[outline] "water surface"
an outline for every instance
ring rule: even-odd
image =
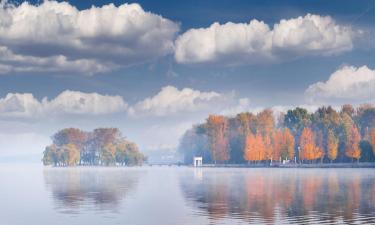
[[[44,168],[40,166],[10,165],[0,165],[0,212],[2,225],[79,224],[101,225],[106,224],[130,224],[134,225],[153,224],[179,224],[183,225],[204,224],[335,224],[341,223],[354,224],[375,224],[375,169],[310,169],[210,168],[162,167],[116,168]]]

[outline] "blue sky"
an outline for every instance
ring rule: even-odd
[[[0,18],[0,156],[38,154],[49,141],[49,136],[58,129],[68,126],[90,129],[100,126],[119,126],[127,137],[138,142],[143,150],[175,149],[182,133],[193,124],[204,120],[208,113],[216,113],[232,115],[240,111],[258,111],[266,107],[273,107],[277,112],[299,105],[312,109],[322,105],[338,106],[344,103],[358,104],[367,102],[374,103],[375,85],[375,45],[374,41],[375,1],[277,1],[86,1],[50,2],[33,1],[29,3],[9,1],[1,7]]]

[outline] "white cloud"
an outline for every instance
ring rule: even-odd
[[[42,104],[36,99],[35,99],[33,95],[29,93],[22,94],[18,93],[10,93],[5,96],[5,97],[0,99],[0,116],[5,117],[32,117],[41,113],[42,108]]]
[[[215,23],[207,28],[191,29],[179,36],[175,43],[175,58],[178,63],[218,63],[228,65],[241,64],[267,63],[308,55],[327,55],[338,54],[352,49],[352,43],[353,33],[350,27],[338,25],[331,17],[307,14],[306,16],[286,20],[282,20],[271,29],[268,25],[261,21],[252,20],[248,23],[233,23],[229,22],[222,25]]]
[[[67,2],[45,1],[39,5],[35,5],[25,2],[17,6],[3,5],[0,9],[0,73],[32,71],[43,72],[74,72],[88,74],[107,71],[114,68],[147,62],[166,55],[173,52],[173,41],[179,29],[179,25],[158,15],[149,12],[145,12],[139,4],[124,4],[117,7],[111,4],[100,7],[93,6],[89,9],[79,10]]]
[[[96,114],[94,115],[103,114],[107,114],[126,111],[127,107],[127,104],[121,96],[117,96],[103,95],[96,93],[82,93],[84,92],[66,90],[50,101],[43,99],[43,105],[47,111],[58,113],[77,114]]]
[[[200,110],[207,109],[211,103],[223,95],[216,92],[204,92],[196,90],[189,88],[185,88],[180,90],[175,87],[171,86],[164,86],[160,92],[153,96],[145,99],[139,102],[133,107],[129,110],[130,114],[135,115],[145,114],[148,115],[164,116],[164,115],[176,113],[181,112],[192,112]]]
[[[232,107],[226,108],[219,113],[221,114],[231,116],[233,116],[239,113],[244,112],[252,111],[253,109],[250,104],[250,99],[248,98],[240,98],[239,100],[238,98],[238,103]]]
[[[318,82],[311,85],[308,88],[305,92],[305,95],[308,101],[314,103],[314,102],[334,104],[335,103],[341,104],[350,102],[351,103],[355,103],[374,102],[375,90],[375,70],[370,70],[367,66],[363,66],[358,68],[353,66],[344,66],[331,74],[328,80],[324,82]]]
[[[4,98],[0,98],[0,117],[8,118],[12,117],[21,118],[36,118],[48,115],[74,114],[97,115],[121,112],[125,112],[128,106],[121,96],[102,95],[97,93],[82,93],[84,92],[66,90],[53,99],[49,100],[45,98],[41,101],[35,98],[32,94],[28,93],[20,94],[22,93],[9,93]]]

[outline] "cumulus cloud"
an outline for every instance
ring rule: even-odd
[[[113,4],[105,5],[101,7],[93,7],[83,10],[79,10],[67,2],[45,1],[39,5],[35,5],[25,2],[16,7],[5,3],[0,8],[0,73],[32,71],[43,72],[73,72],[89,74],[108,71],[114,68],[147,62],[173,52],[173,41],[179,29],[179,25],[158,15],[144,11],[139,4],[124,4],[117,7]]]
[[[4,98],[0,98],[0,117],[7,118],[15,117],[18,118],[36,118],[48,115],[74,114],[95,115],[110,114],[120,112],[125,112],[128,106],[121,96],[102,95],[97,93],[82,93],[84,92],[66,90],[53,99],[44,98],[40,101],[31,94],[29,93],[9,93]]]
[[[242,112],[246,112],[248,111],[255,110],[251,107],[250,103],[250,99],[248,98],[240,98],[239,100],[238,98],[238,103],[235,105],[228,108],[226,108],[219,113],[221,114],[231,116],[235,115]]]
[[[216,92],[205,92],[189,88],[185,88],[180,90],[175,87],[171,86],[164,86],[160,92],[153,96],[145,99],[137,103],[129,110],[130,114],[136,115],[143,114],[147,114],[159,116],[162,116],[179,112],[191,112],[205,109],[214,101],[223,95]]]
[[[352,49],[353,33],[349,26],[338,25],[331,17],[307,14],[306,16],[286,20],[282,20],[271,28],[262,21],[252,20],[248,23],[233,23],[229,22],[225,24],[214,23],[208,28],[191,29],[179,36],[175,42],[175,58],[177,62],[186,64],[191,63],[218,63],[227,65],[240,64],[266,63],[285,60],[285,58],[298,57],[310,55],[327,55],[338,54]]]
[[[336,103],[340,104],[349,102],[351,103],[355,103],[374,102],[375,90],[375,70],[371,70],[366,66],[359,67],[349,66],[344,66],[331,74],[328,80],[324,82],[318,82],[313,84],[309,86],[305,92],[305,95],[308,101],[311,102],[327,103],[332,104]]]

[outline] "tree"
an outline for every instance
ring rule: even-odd
[[[266,136],[270,134],[273,131],[274,127],[274,119],[272,110],[268,109],[266,109],[261,112],[257,114],[256,119],[256,133],[259,134],[260,134],[265,137]]]
[[[46,147],[44,152],[43,153],[43,158],[42,160],[44,165],[52,165],[56,166],[58,164],[59,160],[58,154],[57,151],[57,146],[54,144],[51,145]]]
[[[256,132],[256,116],[251,113],[246,112],[244,113],[240,113],[236,115],[236,117],[227,119],[229,123],[228,130],[228,134],[230,153],[230,161],[233,163],[243,163],[244,161],[243,154],[244,156],[244,148],[247,134],[251,132]]]
[[[264,151],[263,149],[265,157],[263,157],[267,160],[273,160],[273,146],[271,142],[271,139],[269,135],[265,135],[263,139],[263,145]]]
[[[147,159],[139,151],[138,146],[134,143],[123,139],[114,147],[116,147],[115,156],[116,163],[117,163],[121,165],[129,165],[127,166],[141,165]]]
[[[295,155],[295,150],[294,152],[295,146],[295,140],[291,132],[288,128],[285,128],[283,133],[284,143],[283,151],[286,152],[289,158],[289,159],[293,159]]]
[[[180,140],[178,148],[179,152],[183,154],[184,156],[184,163],[187,164],[192,164],[193,162],[193,157],[196,156],[202,156],[204,161],[202,162],[207,163],[211,162],[211,156],[210,149],[208,141],[208,135],[207,137],[205,126],[201,125],[195,125],[190,129],[186,131]]]
[[[362,105],[357,109],[357,113],[356,120],[362,136],[365,137],[367,132],[375,128],[375,108],[371,105]]]
[[[210,115],[207,121],[206,127],[209,139],[210,147],[212,155],[212,159],[213,159],[215,163],[218,162],[225,162],[229,160],[229,152],[227,134],[227,119],[223,116],[214,115]]]
[[[351,117],[353,117],[355,111],[353,106],[349,104],[346,104],[342,106],[341,111],[342,115],[344,113],[350,116]]]
[[[265,160],[265,149],[262,136],[260,134],[254,135],[251,133],[247,135],[247,136],[245,144],[244,157],[246,161],[260,161]]]
[[[63,166],[74,166],[78,164],[83,165],[114,165],[118,160],[122,162],[127,162],[126,164],[140,165],[147,159],[140,153],[136,144],[126,140],[121,136],[120,131],[116,128],[100,128],[96,129],[92,132],[87,132],[74,128],[68,128],[58,131],[52,138],[54,143],[46,148],[43,154],[43,158],[42,160],[44,165]],[[122,163],[123,166],[126,163]]]
[[[79,150],[76,146],[75,144],[69,143],[70,144],[63,145],[59,151],[61,151],[63,155],[63,164],[66,166],[76,166],[80,159],[80,154]]]
[[[346,154],[346,149],[350,134],[352,128],[355,124],[355,121],[346,113],[341,113],[341,118],[340,127],[338,130],[339,145],[338,156],[339,157],[341,158],[341,161],[343,161]]]
[[[312,160],[316,159],[316,157],[315,153],[317,146],[316,148],[315,141],[315,136],[313,132],[310,128],[306,127],[307,128],[304,128],[301,134],[300,141],[300,156],[299,156],[301,160]]]
[[[375,129],[372,129],[370,135],[370,141],[372,148],[373,153],[375,156]]]
[[[87,140],[87,133],[79,129],[75,128],[66,128],[59,131],[53,135],[52,140],[53,138],[53,143],[57,145],[57,146],[61,146],[69,144],[74,144],[78,149],[82,149],[82,148],[85,144]]]
[[[327,144],[327,148],[328,158],[330,159],[331,163],[337,158],[339,142],[338,138],[337,138],[332,130],[330,130],[328,131]]]
[[[256,149],[255,136],[251,133],[249,133],[246,138],[245,144],[244,155],[244,159],[247,161],[255,161],[256,159]]]
[[[102,148],[101,149],[100,160],[102,165],[107,165],[105,166],[112,165],[115,163],[116,149],[116,145],[112,143],[108,143]]]
[[[295,136],[299,134],[304,128],[310,125],[311,121],[311,114],[309,114],[307,110],[302,108],[296,107],[298,108],[296,108],[292,110],[288,110],[287,113],[284,118],[284,124]]]
[[[354,159],[356,159],[358,161],[361,155],[361,151],[359,145],[359,143],[361,139],[358,129],[354,124],[351,128],[349,133],[348,133],[345,151],[345,155],[353,160]]]
[[[256,147],[257,161],[262,161],[266,159],[266,153],[265,146],[263,138],[261,134],[257,134],[255,137],[256,143]]]
[[[282,155],[282,151],[284,144],[283,137],[283,133],[281,130],[277,130],[273,132],[271,137],[272,141],[272,150],[273,148],[272,160],[274,160],[278,161]],[[288,157],[285,155],[283,155],[283,158]]]

